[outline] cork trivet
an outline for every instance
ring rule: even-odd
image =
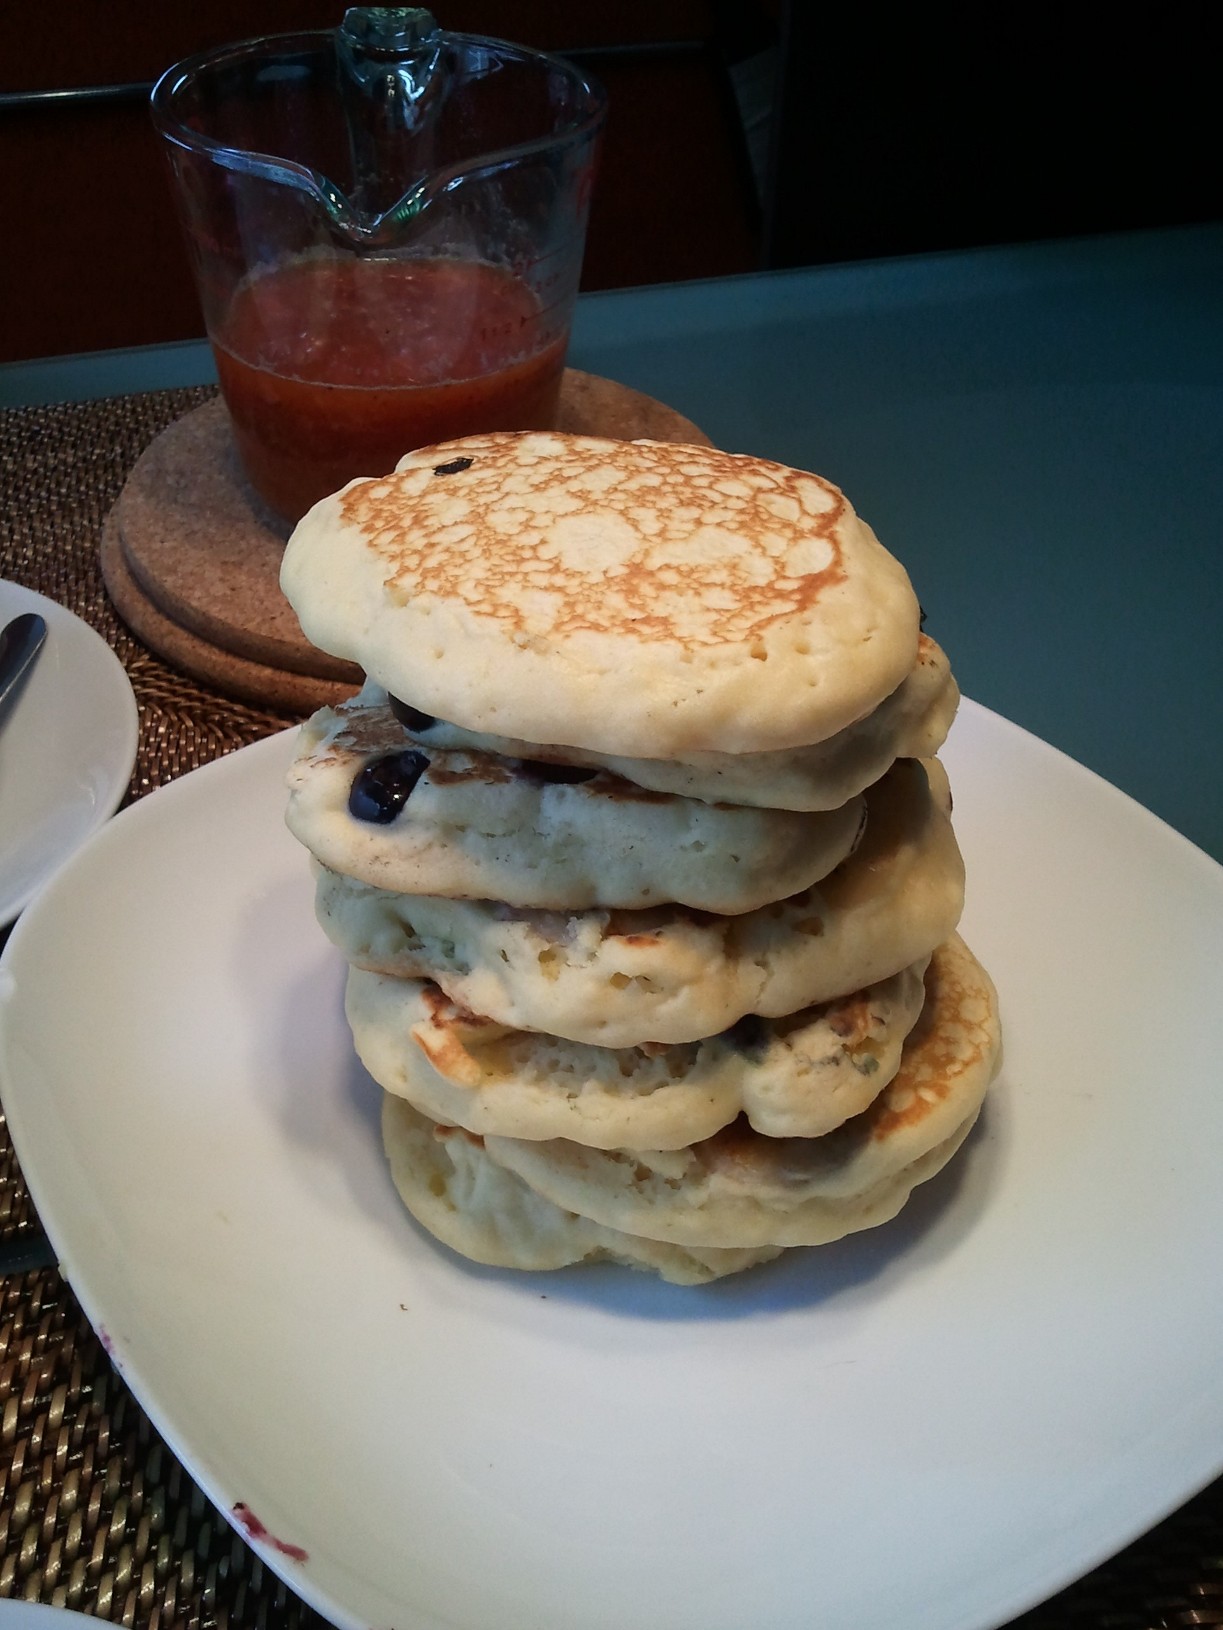
[[[223,402],[215,398],[170,425],[142,454],[126,483],[102,533],[102,566],[107,587],[126,622],[155,650],[192,675],[243,700],[284,708],[309,708],[340,699],[362,683],[361,670],[308,644],[278,586],[279,566],[288,529],[262,506],[242,477]],[[600,377],[569,369],[563,380],[557,428],[575,433],[708,444],[709,438],[687,419],[650,397]]]
[[[213,686],[227,695],[258,706],[290,713],[308,713],[323,705],[335,705],[353,694],[363,681],[360,671],[354,668],[350,680],[329,680],[248,659],[193,632],[162,611],[143,591],[128,565],[117,504],[104,523],[100,540],[100,561],[107,590],[120,615],[136,635],[173,665],[200,682]]]
[[[563,379],[556,428],[567,433],[603,436],[619,440],[643,439],[710,446],[710,438],[693,423],[665,404],[611,380],[574,369],[566,369]]]

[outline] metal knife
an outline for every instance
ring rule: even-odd
[[[42,647],[47,631],[45,620],[37,613],[22,613],[9,622],[0,632],[0,723],[16,698],[17,688]]]

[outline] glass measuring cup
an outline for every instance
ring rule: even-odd
[[[503,41],[445,32],[419,8],[353,8],[336,30],[253,39],[187,59],[165,72],[153,90],[152,113],[168,152],[206,324],[243,469],[258,496],[286,522],[354,476],[384,474],[409,449],[480,430],[547,428],[554,419],[580,271],[596,150],[606,108],[603,92],[571,63]]]

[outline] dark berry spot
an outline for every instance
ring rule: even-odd
[[[462,472],[470,468],[474,461],[469,457],[459,457],[433,468],[434,475],[448,475]]]
[[[725,1041],[737,1051],[749,1054],[757,1054],[765,1048],[767,1038],[764,1023],[760,1016],[750,1013],[743,1017],[723,1033]]]
[[[598,773],[598,769],[544,761],[520,760],[520,767],[523,773],[532,779],[545,784],[577,784],[593,779]]]
[[[393,696],[389,696],[388,700],[391,711],[404,728],[414,733],[423,733],[434,727],[437,722],[436,717],[415,708]]]
[[[348,801],[349,812],[357,819],[376,824],[388,824],[394,821],[429,764],[429,758],[423,753],[411,749],[367,762],[354,779]]]

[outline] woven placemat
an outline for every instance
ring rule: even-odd
[[[131,1626],[292,1630],[325,1624],[278,1581],[212,1507],[173,1456],[107,1358],[70,1291],[51,1266],[0,1278],[0,1595],[70,1607]],[[288,718],[214,695],[146,650],[125,627],[105,596],[97,553],[103,522],[138,454],[168,422],[210,398],[207,390],[180,390],[74,405],[0,411],[0,577],[18,581],[68,606],[104,634],[128,669],[140,709],[140,743],[129,795],[133,799],[195,767],[283,727]],[[1015,1623],[1024,1630],[1181,1630],[1223,1627],[1223,1479],[1113,1560]],[[0,1246],[36,1237],[37,1223],[0,1116]]]
[[[326,1624],[269,1572],[184,1472],[115,1371],[70,1290],[52,1266],[0,1279],[0,1597],[50,1603],[132,1626],[294,1630]],[[166,424],[211,397],[208,390],[179,390],[100,402],[0,411],[0,577],[22,583],[68,607],[101,632],[122,659],[134,687],[140,714],[139,748],[128,796],[135,799],[178,775],[284,727],[289,717],[220,698],[150,653],[124,626],[104,592],[97,549],[103,522],[137,456]],[[11,1247],[36,1237],[38,1224],[0,1117],[0,1242]]]

